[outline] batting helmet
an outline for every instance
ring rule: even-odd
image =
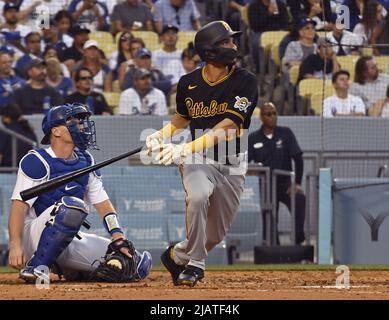
[[[228,65],[233,63],[238,54],[237,50],[230,48],[224,48],[219,46],[218,44],[223,41],[232,37],[236,37],[241,35],[242,31],[233,31],[227,23],[223,21],[214,21],[209,23],[204,26],[196,33],[194,43],[195,49],[203,61],[210,61],[217,62]]]
[[[82,104],[75,103],[73,104],[68,104],[52,107],[42,121],[42,128],[44,135],[43,139],[41,141],[42,144],[50,144],[50,137],[51,129],[64,124],[68,129],[72,138],[73,142],[79,149],[84,150],[88,148],[97,148],[95,126],[94,121],[89,120],[91,113],[86,106]],[[68,121],[75,118],[80,121]]]

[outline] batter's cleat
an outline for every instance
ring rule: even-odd
[[[173,252],[174,246],[170,246],[166,251],[164,251],[160,258],[162,263],[165,267],[170,273],[172,278],[173,283],[176,287],[178,285],[177,280],[180,274],[184,271],[185,267],[177,264],[174,261],[173,256]]]
[[[177,281],[178,285],[186,285],[192,287],[194,287],[198,281],[202,280],[204,277],[204,272],[205,271],[200,268],[194,266],[188,265],[185,269],[179,276]]]

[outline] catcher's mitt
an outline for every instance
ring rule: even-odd
[[[94,272],[92,273],[91,280],[103,281],[108,282],[131,282],[137,280],[136,273],[137,267],[135,259],[135,249],[131,241],[124,239],[116,239],[109,244],[107,252],[104,258],[104,261],[100,263]],[[127,248],[132,258],[130,258],[119,250],[122,248]]]

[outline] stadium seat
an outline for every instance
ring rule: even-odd
[[[160,48],[161,46],[158,35],[155,32],[151,31],[131,31],[131,32],[135,38],[141,38],[144,42],[146,46],[146,48],[152,51]],[[115,41],[117,45],[121,35],[121,32],[119,32],[116,36]]]
[[[299,73],[299,71],[300,65],[296,65],[290,68],[289,73],[290,83],[292,83],[295,87],[297,84]]]
[[[248,5],[244,5],[246,6],[243,6],[241,12],[240,11],[242,20],[247,27],[249,27],[249,20],[248,9]]]
[[[121,93],[122,90],[120,88],[119,80],[114,80],[112,84],[112,91],[114,92]]]
[[[270,48],[274,45],[279,45],[282,40],[288,33],[288,31],[268,31],[261,34],[261,46],[266,49],[272,49]]]
[[[337,56],[337,59],[341,67],[341,69],[346,70],[350,73],[350,80],[352,81],[354,80],[355,68],[356,62],[358,61],[359,57],[359,56],[350,55],[348,56]]]
[[[111,34],[111,33],[104,31],[94,31],[89,34],[89,39],[97,41],[100,47],[104,52],[107,58],[111,56],[113,52],[117,51],[117,47],[114,42],[114,40]]]
[[[116,92],[103,92],[103,94],[107,102],[107,103],[112,109],[115,115],[116,114],[118,113],[119,102],[120,100],[120,93]]]
[[[176,47],[179,49],[183,50],[188,47],[188,43],[193,42],[194,42],[194,38],[196,33],[195,31],[180,31],[178,34],[178,39]]]
[[[322,115],[323,111],[323,96],[322,92],[317,92],[319,93],[313,93],[310,98],[310,105],[311,109],[315,112],[315,115]],[[326,98],[332,95],[330,92],[326,92],[325,97]]]
[[[298,91],[300,96],[304,97],[308,97],[314,93],[321,92],[323,91],[323,80],[321,79],[305,79],[301,80],[298,86]],[[324,87],[325,93],[334,94],[334,89],[330,80],[326,80],[326,83]]]
[[[235,250],[238,252],[243,252],[252,251],[256,245],[261,244],[262,234],[262,221],[260,201],[260,195],[258,177],[248,176],[246,179],[246,184],[244,192],[241,198],[239,211],[231,227],[226,236],[226,240],[228,251]]]

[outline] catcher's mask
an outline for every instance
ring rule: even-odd
[[[233,31],[229,25],[224,21],[214,21],[209,23],[204,26],[196,33],[194,41],[195,50],[199,55],[202,60],[208,62],[216,62],[227,65],[231,65],[235,63],[235,59],[238,55],[238,51],[234,49],[230,48],[224,48],[219,45],[222,41],[232,37],[234,38],[239,36],[243,33],[240,31]]]
[[[75,146],[82,150],[86,150],[87,148],[98,149],[96,142],[96,134],[94,121],[90,120],[91,113],[86,106],[82,104],[75,103],[73,104],[68,104],[52,107],[42,121],[42,129],[45,135],[41,141],[42,144],[50,144],[50,137],[51,129],[64,124],[68,129]]]

